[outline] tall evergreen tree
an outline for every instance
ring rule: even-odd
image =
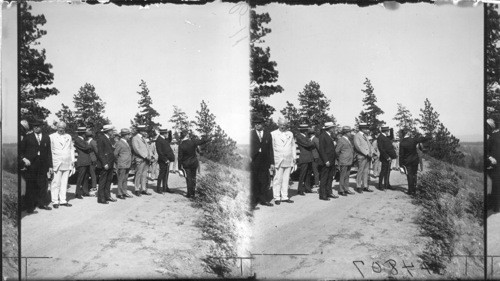
[[[81,124],[80,120],[76,113],[69,108],[70,107],[66,105],[61,103],[62,109],[55,113],[59,120],[64,122],[65,124],[66,122],[66,132],[71,135],[74,135],[78,126],[82,125]],[[55,120],[53,125],[57,125]]]
[[[207,137],[212,136],[216,126],[215,118],[215,114],[211,113],[207,105],[203,99],[199,107],[201,107],[199,111],[196,111],[197,114],[195,123],[196,125],[196,131],[203,137]]]
[[[251,115],[263,117],[267,124],[273,121],[269,118],[275,111],[274,107],[266,103],[264,99],[276,93],[281,93],[284,89],[279,85],[275,85],[278,79],[277,62],[270,60],[270,47],[263,48],[262,44],[266,41],[262,38],[272,31],[266,26],[271,20],[268,13],[259,14],[252,10],[250,12],[250,70],[251,84],[250,95]]]
[[[300,115],[300,110],[295,107],[293,103],[286,101],[287,106],[280,111],[283,116],[288,120],[289,127],[293,129],[297,128],[302,122],[304,118]]]
[[[45,49],[36,48],[40,43],[38,40],[48,32],[40,28],[47,22],[43,14],[33,16],[30,11],[32,9],[27,1],[19,1],[18,6],[20,14],[21,23],[19,27],[20,44],[19,45],[19,65],[20,101],[19,106],[21,114],[21,118],[30,121],[34,119],[45,119],[51,112],[39,104],[39,101],[44,99],[52,95],[56,95],[60,92],[54,87],[51,87],[54,79],[54,75],[51,71],[52,65],[46,62],[46,53]]]
[[[364,84],[366,88],[360,91],[365,92],[365,96],[362,100],[364,108],[365,109],[360,112],[359,116],[356,120],[356,127],[361,122],[368,123],[371,132],[376,132],[380,126],[385,125],[385,121],[379,120],[378,116],[384,113],[381,108],[377,106],[377,99],[374,93],[374,89],[369,79],[365,78]]]
[[[444,125],[440,122],[436,130],[435,138],[431,141],[429,149],[429,154],[437,159],[441,160],[457,165],[462,165],[463,163],[464,154],[459,150],[460,146],[459,139],[452,135]]]
[[[174,124],[173,129],[175,132],[173,133],[177,136],[180,132],[185,130],[190,131],[191,131],[192,124],[188,119],[188,117],[186,113],[180,108],[175,105],[174,106],[174,112],[169,121],[170,122]]]
[[[147,132],[151,135],[155,129],[161,126],[161,124],[157,122],[154,122],[154,118],[159,116],[159,113],[151,106],[153,102],[150,96],[150,92],[145,81],[141,80],[140,86],[142,91],[137,92],[140,96],[138,103],[140,112],[136,114],[133,121],[131,121],[132,127],[134,129],[136,129],[138,125],[145,125],[147,128]]]
[[[412,116],[411,112],[404,106],[402,104],[398,103],[398,107],[397,112],[394,118],[392,119],[398,122],[397,126],[399,130],[404,130],[415,133],[417,132],[416,125],[416,121]]]
[[[105,107],[106,103],[102,101],[102,100],[95,91],[95,87],[89,83],[85,83],[73,97],[74,104],[76,109],[76,114],[81,123],[82,126],[93,127],[93,131],[99,131],[104,125],[109,124],[109,119],[103,115],[105,112]]]
[[[430,102],[427,98],[426,98],[423,109],[420,109],[421,112],[419,116],[418,123],[420,124],[420,128],[426,136],[430,136],[434,138],[435,136],[440,123],[439,118],[439,114],[435,111]]]
[[[486,61],[486,89],[487,93],[486,95],[487,117],[490,117],[492,113],[500,113],[500,45],[499,47],[500,39],[500,16],[497,10],[499,5],[487,4],[486,5],[485,39],[486,51],[485,55]]]

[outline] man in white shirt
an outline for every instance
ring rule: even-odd
[[[278,205],[282,202],[293,203],[293,201],[288,198],[288,188],[290,173],[296,162],[296,149],[295,140],[292,133],[287,128],[287,122],[284,118],[279,118],[278,123],[279,128],[271,133],[272,143],[271,158],[274,159],[274,165],[271,165],[271,169],[275,169],[275,174],[273,184],[273,195],[276,205]]]
[[[135,185],[135,192],[136,196],[140,196],[142,194],[147,195],[151,195],[151,193],[147,192],[147,175],[149,164],[152,159],[150,154],[150,150],[146,139],[148,134],[146,130],[147,129],[145,125],[140,125],[136,127],[138,132],[132,139],[132,148],[134,153],[136,166]]]
[[[359,132],[355,134],[354,139],[354,144],[356,155],[358,162],[358,169],[356,179],[356,191],[359,193],[363,193],[363,191],[370,192],[374,192],[369,187],[369,168],[371,160],[373,156],[373,150],[370,142],[368,139],[369,129],[369,125],[365,123],[360,123],[358,127],[359,127]]]
[[[57,124],[57,132],[50,135],[53,166],[54,176],[51,187],[52,204],[54,208],[58,208],[59,205],[63,206],[72,207],[66,200],[66,194],[69,176],[74,172],[75,153],[72,139],[70,135],[65,133],[66,125],[63,121]]]

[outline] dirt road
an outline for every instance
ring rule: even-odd
[[[22,256],[39,257],[50,257],[45,259],[28,259],[28,279],[97,279],[108,278],[119,279],[154,278],[215,277],[204,271],[201,259],[207,251],[207,243],[202,240],[200,230],[193,224],[199,215],[199,211],[191,207],[190,201],[183,196],[186,192],[185,179],[170,173],[169,186],[175,193],[161,195],[149,190],[153,195],[129,198],[105,205],[97,203],[96,197],[87,197],[69,200],[73,207],[61,207],[50,211],[37,209],[38,213],[22,217]],[[74,197],[74,185],[67,191],[70,199]],[[116,185],[112,185],[112,193],[115,198]],[[155,182],[150,182],[149,187],[157,186]],[[134,183],[129,181],[129,191]]]
[[[404,192],[407,188],[406,177],[394,170],[391,174],[391,185],[398,190],[379,191],[373,187],[378,182],[378,178],[371,178],[370,185],[375,192],[351,195],[328,201],[319,201],[317,192],[303,196],[297,195],[297,183],[291,188],[290,193],[295,203],[283,203],[278,206],[268,207],[262,206],[255,213],[252,242],[253,270],[257,274],[257,278],[278,278],[295,279],[299,278],[326,279],[366,279],[394,277],[398,278],[440,278],[421,268],[421,261],[417,255],[421,253],[426,238],[421,237],[417,226],[412,220],[419,210]],[[355,184],[355,177],[353,174],[350,179],[351,191]],[[338,183],[334,182],[334,189],[338,188]]]

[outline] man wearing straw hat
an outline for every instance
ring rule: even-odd
[[[138,125],[137,128],[138,133],[132,138],[132,147],[135,157],[136,168],[135,181],[134,183],[135,187],[135,192],[136,196],[141,196],[141,194],[148,195],[152,194],[147,192],[147,178],[148,166],[151,161],[151,157],[146,138],[147,138],[147,127],[144,125]]]
[[[368,139],[369,129],[369,125],[365,123],[360,123],[358,127],[359,127],[359,131],[354,137],[354,146],[358,163],[358,169],[356,179],[356,191],[359,193],[363,193],[363,191],[372,192],[374,191],[369,188],[369,168],[372,157],[373,151],[370,141]]]
[[[309,127],[307,124],[299,124],[299,132],[296,137],[297,144],[300,152],[298,162],[300,173],[298,185],[298,195],[305,195],[305,193],[312,193],[311,186],[312,163],[314,159],[312,151],[314,149],[314,145],[310,139],[305,135],[308,131]]]
[[[89,182],[90,168],[91,162],[90,153],[92,149],[85,139],[85,135],[87,130],[86,127],[78,127],[76,131],[77,136],[74,140],[74,144],[76,151],[78,155],[77,160],[75,165],[77,173],[77,177],[75,193],[75,198],[82,199],[84,198],[81,196],[90,196],[89,191]]]
[[[348,126],[344,126],[341,131],[342,137],[339,138],[337,146],[335,151],[338,156],[338,160],[340,168],[339,191],[339,195],[346,196],[349,194],[356,194],[349,190],[349,180],[350,170],[353,163],[354,155],[354,151],[353,146],[349,138],[352,133],[352,129]]]
[[[323,127],[323,131],[319,138],[319,154],[322,161],[324,165],[321,171],[320,180],[319,195],[319,199],[322,200],[328,201],[332,198],[338,198],[338,196],[332,194],[332,188],[333,180],[335,173],[335,161],[336,157],[334,140],[335,138],[335,126],[333,122],[326,122]]]
[[[277,122],[278,126],[277,130],[271,132],[272,146],[271,155],[274,162],[271,168],[275,170],[275,174],[273,182],[273,195],[276,206],[282,202],[293,203],[293,201],[288,198],[288,188],[290,173],[296,162],[296,150],[295,141],[292,133],[287,128],[287,122],[284,118],[280,117]]]
[[[161,194],[164,192],[172,193],[171,192],[168,186],[169,169],[170,163],[175,161],[175,156],[173,151],[170,145],[170,141],[172,137],[171,131],[167,129],[159,129],[159,135],[155,142],[158,156],[159,169],[159,173],[157,181],[157,192]]]
[[[127,197],[132,197],[128,192],[127,183],[129,171],[131,166],[132,158],[131,148],[128,142],[131,136],[131,131],[127,128],[123,128],[120,132],[120,138],[115,144],[114,152],[114,156],[116,160],[117,178],[117,198],[121,199],[125,199]]]
[[[98,163],[97,168],[101,169],[99,177],[99,182],[97,196],[98,203],[104,204],[108,204],[109,201],[114,202],[117,200],[111,197],[110,188],[113,176],[113,169],[115,160],[114,153],[113,143],[114,133],[114,126],[110,125],[104,125],[101,130],[101,134],[97,137],[97,144],[98,154],[97,152]]]

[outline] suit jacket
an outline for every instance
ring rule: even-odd
[[[31,162],[31,165],[26,168],[29,170],[38,170],[43,173],[47,173],[49,169],[53,166],[52,159],[51,143],[48,135],[42,134],[41,140],[39,145],[34,133],[30,133],[25,136],[21,142],[19,146],[19,157],[21,161],[24,157]]]
[[[132,139],[132,149],[135,157],[135,161],[139,163],[150,157],[150,151],[147,142],[142,136],[141,134],[136,134]]]
[[[158,137],[155,142],[158,156],[158,162],[166,163],[167,162],[171,162],[175,161],[175,156],[173,151],[170,145],[170,142],[162,136],[158,136]]]
[[[324,130],[319,137],[319,152],[320,158],[325,165],[328,162],[330,162],[330,165],[333,166],[335,165],[335,161],[336,157],[334,140],[332,136],[331,136],[325,131]]]
[[[306,136],[300,133],[299,132],[296,136],[296,142],[299,148],[300,152],[299,156],[298,163],[310,163],[314,161],[313,153],[312,151],[315,147],[313,142]]]
[[[426,137],[412,138],[408,137],[402,139],[399,146],[399,164],[403,166],[416,165],[419,163],[419,158],[417,148],[418,144],[431,139],[431,137]]]
[[[130,146],[126,140],[124,139],[120,139],[119,141],[115,143],[114,153],[113,153],[116,160],[116,168],[119,169],[127,169],[131,167],[132,157],[132,152]]]
[[[368,139],[363,133],[363,132],[359,131],[359,132],[355,134],[353,139],[354,141],[354,149],[356,153],[356,155],[364,157],[371,156],[372,156],[373,150],[371,146],[371,144]]]
[[[257,169],[269,170],[270,165],[274,163],[274,159],[272,157],[272,141],[271,136],[269,132],[265,130],[262,131],[262,137],[260,140],[256,130],[251,130],[250,135],[250,155],[252,162],[252,169]]]
[[[91,139],[89,143],[90,147],[91,147],[90,158],[92,163],[97,163],[97,156],[96,156],[98,152],[97,143],[95,139]]]
[[[318,159],[320,163],[318,164],[322,165],[321,160],[319,154],[319,137],[315,136],[313,136],[312,141],[314,145],[314,149],[312,150],[313,156],[313,157],[315,160]]]
[[[74,138],[74,146],[76,150],[78,156],[76,162],[75,167],[85,166],[89,166],[91,164],[91,160],[90,153],[92,150],[91,146],[85,140],[78,136]]]
[[[337,144],[335,151],[338,156],[339,161],[339,165],[348,166],[346,165],[351,165],[353,164],[354,156],[354,149],[349,139],[347,139],[344,137],[340,137]]]
[[[56,132],[48,136],[50,137],[52,154],[52,159],[53,167],[54,171],[65,170],[69,170],[72,168],[75,161],[75,151],[72,139],[70,135],[66,133],[62,135]]]
[[[181,169],[183,168],[194,169],[198,168],[199,164],[197,157],[196,150],[197,146],[201,145],[209,141],[207,139],[195,140],[187,139],[183,139],[179,145],[178,150],[178,168]]]
[[[296,158],[296,147],[294,138],[292,133],[289,131],[282,132],[277,129],[271,133],[272,146],[271,155],[274,160],[274,164],[276,168],[283,167],[291,167],[295,164],[293,163]]]
[[[388,161],[389,157],[391,159],[395,159],[398,157],[397,156],[391,141],[386,136],[381,133],[380,133],[377,139],[377,143],[380,154],[380,160],[383,161]]]
[[[97,167],[99,168],[103,168],[107,164],[111,170],[112,167],[113,169],[113,165],[115,161],[113,144],[113,140],[107,136],[103,134],[100,134],[97,139],[97,145],[98,151],[97,156],[98,160]]]

